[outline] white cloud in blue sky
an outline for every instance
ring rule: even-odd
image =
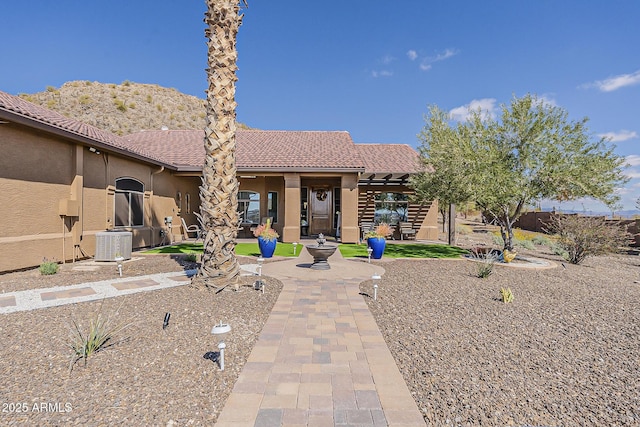
[[[371,74],[373,78],[384,77],[389,77],[393,76],[393,72],[388,70],[383,70],[377,71],[379,70],[373,70]]]
[[[418,55],[416,51],[414,50],[409,50],[407,53],[407,57],[412,61],[413,61],[418,58]]]
[[[593,82],[582,85],[583,88],[589,88],[594,87],[598,88],[601,92],[611,92],[627,86],[631,86],[633,85],[640,84],[640,70],[639,70],[629,74],[623,74],[615,76],[610,77],[606,79]]]
[[[460,52],[455,49],[445,49],[445,51],[438,53],[434,56],[430,57],[426,57],[422,59],[419,66],[422,71],[427,71],[431,69],[434,63],[446,60],[458,54]],[[411,52],[416,52],[414,51],[408,51]],[[417,59],[417,53],[416,56]]]
[[[609,132],[598,134],[599,137],[605,138],[612,142],[621,142],[629,140],[638,138],[638,132],[626,130],[622,130],[618,132]]]
[[[640,155],[629,155],[625,157],[626,163],[627,165],[632,166],[640,166]]]
[[[468,104],[454,108],[448,112],[454,121],[466,121],[471,116],[471,112],[480,110],[485,117],[494,117],[496,113],[496,104],[497,100],[494,98],[485,98],[481,99],[474,99]]]

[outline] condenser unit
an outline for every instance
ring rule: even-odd
[[[125,231],[109,231],[105,232],[100,232],[96,233],[96,242],[95,261],[114,261],[117,256],[121,256],[125,259],[131,259],[132,243],[132,233]]]

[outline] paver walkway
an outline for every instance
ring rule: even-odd
[[[263,264],[263,275],[283,281],[284,287],[246,364],[217,422],[216,427],[337,426],[425,426],[424,421],[367,306],[363,296],[359,292],[359,283],[385,271],[382,267],[364,262],[344,260],[338,250],[329,260],[332,270],[322,271],[311,270],[312,257],[303,248],[299,258]],[[127,278],[121,278],[49,289],[38,289],[0,294],[0,314],[93,300],[187,284],[189,272],[174,272]],[[246,265],[242,267],[254,272],[256,265]]]
[[[329,260],[332,269],[327,271],[310,270],[311,256],[304,250],[298,259],[265,264],[263,271],[264,275],[278,278],[284,283],[284,287],[246,364],[217,422],[216,427],[331,426],[341,425],[358,426],[425,426],[424,421],[359,290],[359,283],[383,272],[381,267],[366,263],[343,260],[338,251]]]

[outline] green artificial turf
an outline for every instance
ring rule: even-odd
[[[467,253],[467,251],[457,247],[440,244],[395,244],[387,242],[383,256],[387,258],[456,258],[463,254]],[[339,249],[344,258],[348,258],[361,257],[368,258],[367,244],[340,244]]]
[[[460,248],[441,244],[395,244],[387,242],[383,257],[390,258],[455,258],[468,252]],[[151,249],[143,252],[150,254],[199,254],[203,252],[203,243],[182,243],[174,245]],[[339,249],[343,257],[348,258],[368,258],[367,244],[340,244]],[[250,256],[259,257],[260,254],[257,241],[254,243],[238,243],[235,248],[236,255],[243,256]],[[293,244],[278,242],[274,256],[293,257]],[[297,257],[303,249],[303,245],[299,244],[296,250]]]
[[[192,253],[199,254],[203,252],[203,243],[182,243],[174,245],[151,249],[143,252],[149,254],[188,254]],[[236,255],[245,256],[252,256],[259,257],[260,253],[257,241],[254,243],[237,243],[235,249]],[[284,243],[278,242],[274,254],[276,256],[293,257],[293,243]],[[302,245],[298,245],[295,256],[299,256],[302,249]]]

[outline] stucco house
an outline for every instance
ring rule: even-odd
[[[0,272],[39,265],[43,259],[70,260],[93,256],[96,249],[96,235],[111,230],[131,231],[133,249],[183,240],[182,219],[188,224],[197,224],[195,213],[199,208],[199,185],[204,161],[203,130],[168,130],[144,131],[121,137],[69,118],[53,111],[0,91],[0,200],[4,214],[0,234]],[[408,177],[419,170],[416,151],[406,145],[380,144],[355,144],[347,131],[282,131],[238,130],[236,160],[239,183],[239,212],[243,221],[238,237],[251,237],[250,229],[269,216],[284,242],[291,242],[322,233],[339,237],[345,243],[359,243],[362,223],[376,220],[409,222],[416,231],[416,239],[436,239],[437,204],[417,205],[406,200],[411,191],[406,185]]]

